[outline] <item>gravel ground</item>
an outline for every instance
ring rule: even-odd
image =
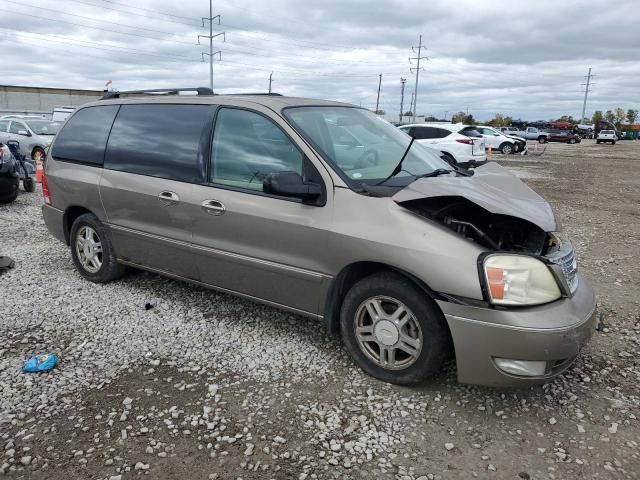
[[[74,270],[68,250],[47,233],[40,214],[41,193],[22,194],[14,204],[0,207],[0,253],[15,258],[17,268],[0,277],[0,473],[12,478],[47,479],[126,479],[144,475],[156,479],[297,479],[362,478],[418,480],[480,477],[516,479],[639,478],[640,282],[640,142],[620,142],[613,147],[586,141],[579,145],[550,145],[541,157],[494,157],[549,199],[577,248],[582,271],[595,287],[604,323],[571,369],[550,384],[518,390],[499,390],[456,384],[454,364],[421,387],[407,388],[388,385],[369,378],[354,366],[341,347],[317,322],[225,295],[133,270],[120,281],[97,286],[81,279]],[[62,358],[58,367],[48,374],[21,374],[20,367],[29,355],[52,351]]]

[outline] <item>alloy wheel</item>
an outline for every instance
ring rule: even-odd
[[[385,296],[377,296],[366,299],[359,307],[356,312],[354,326],[356,340],[363,353],[378,366],[391,370],[402,370],[413,364],[419,358],[423,344],[423,338],[420,326],[415,316],[408,307],[396,299]]]
[[[78,231],[76,237],[75,245],[77,256],[83,268],[90,273],[97,273],[100,269],[102,265],[103,253],[102,244],[98,235],[94,229],[84,224]]]

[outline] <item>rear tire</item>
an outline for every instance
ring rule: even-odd
[[[32,177],[28,177],[23,180],[23,186],[26,192],[30,192],[30,193],[35,191],[35,181]]]
[[[570,144],[575,144],[576,142],[576,140],[575,139],[571,139],[567,142]]]
[[[106,283],[120,278],[124,273],[126,268],[118,263],[112,246],[109,229],[92,213],[88,213],[79,216],[72,225],[70,233],[70,245],[74,264],[79,273],[86,279],[95,283]]]
[[[617,144],[616,143],[614,140],[612,143],[611,141],[612,145],[613,145]]]
[[[40,160],[43,161],[45,160],[45,153],[43,149],[39,147],[37,147],[33,149],[31,156],[32,160],[36,161],[35,160],[38,155],[36,154],[40,153]]]
[[[392,272],[381,272],[362,279],[352,287],[346,295],[342,304],[340,320],[342,339],[351,357],[367,374],[386,382],[403,385],[420,383],[439,370],[450,356],[452,351],[450,333],[443,314],[428,294],[402,275]]]
[[[599,140],[597,140],[596,143],[599,144],[602,142]]]
[[[7,204],[11,203],[15,201],[18,195],[19,187],[20,186],[16,185],[14,191],[6,195],[2,196],[0,196],[0,204]]]
[[[499,149],[502,154],[508,155],[513,153],[514,151],[514,146],[511,144],[507,142],[504,143],[499,146]]]
[[[541,136],[539,137],[538,138],[538,142],[541,144],[547,143],[547,138],[545,136]]]

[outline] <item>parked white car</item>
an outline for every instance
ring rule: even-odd
[[[476,126],[475,128],[484,138],[487,149],[489,146],[492,150],[501,152],[503,154],[511,154],[516,153],[521,150],[520,145],[527,142],[523,140],[519,141],[512,137],[510,137],[490,126]]]
[[[424,123],[416,124],[404,125],[398,128],[416,139],[415,141],[426,145],[441,152],[443,157],[450,163],[465,166],[472,164],[486,161],[485,139],[476,131],[468,130],[474,128],[467,125],[446,123]],[[464,130],[467,134],[459,133]]]
[[[598,135],[596,141],[597,145],[603,142],[609,142],[613,145],[615,145],[617,138],[616,132],[613,130],[601,130]]]
[[[54,122],[41,117],[31,116],[6,115],[0,118],[0,142],[5,143],[9,141],[19,141],[20,153],[28,158],[34,159],[37,157],[44,159],[46,150],[53,140],[59,129],[62,124],[61,122]]]

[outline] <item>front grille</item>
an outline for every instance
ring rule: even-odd
[[[577,263],[574,249],[570,243],[567,242],[562,245],[561,249],[548,257],[551,261],[560,267],[571,293],[575,292],[578,286]]]

